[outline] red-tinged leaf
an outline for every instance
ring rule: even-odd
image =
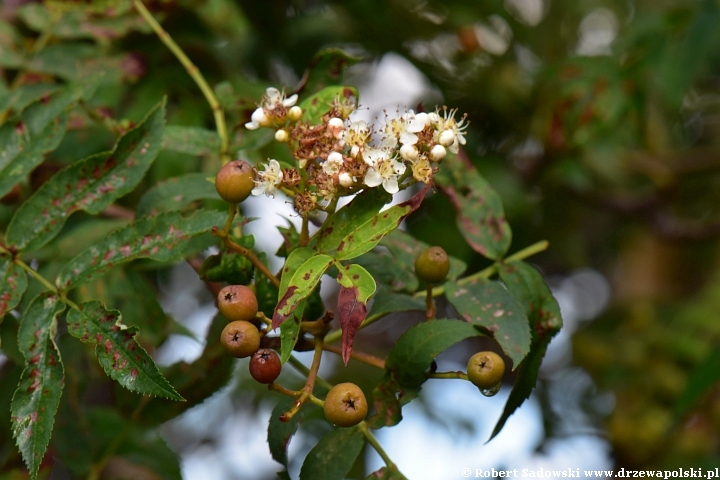
[[[532,329],[532,340],[530,351],[517,368],[515,384],[507,400],[502,414],[495,426],[490,439],[496,436],[502,429],[506,421],[522,404],[531,394],[535,386],[541,363],[551,339],[556,335],[562,326],[562,322],[559,306],[543,279],[541,274],[533,267],[521,261],[505,263],[499,267],[500,276],[510,292],[520,299],[526,308]]]
[[[383,189],[375,188],[362,191],[356,195],[350,203],[337,211],[324,222],[322,228],[311,238],[311,246],[315,245],[318,250],[324,252],[335,250],[343,239],[360,225],[372,219],[392,197]]]
[[[375,281],[368,271],[359,265],[353,264],[340,270],[336,279],[341,286],[339,294],[337,308],[340,320],[342,332],[342,356],[346,366],[350,358],[354,337],[361,323],[367,316],[367,301],[375,293],[376,287]]]
[[[395,465],[388,467],[383,467],[377,471],[368,476],[366,480],[380,479],[381,480],[407,480],[407,478],[399,471]]]
[[[108,310],[98,301],[81,304],[79,310],[73,309],[67,314],[68,331],[77,338],[86,343],[94,344],[97,357],[106,374],[118,382],[127,389],[138,393],[158,396],[180,401],[185,401],[161,374],[153,360],[135,339],[137,327],[128,327],[122,324],[120,312],[116,310]]]
[[[455,157],[448,159],[443,163],[443,167],[435,178],[435,182],[441,190],[451,201],[457,211],[457,222],[459,230],[471,247],[480,254],[490,259],[497,260],[502,258],[509,248],[511,241],[511,229],[505,218],[502,203],[499,196],[471,165],[465,164]]]
[[[375,215],[367,221],[359,225],[342,239],[337,247],[334,256],[337,260],[348,260],[359,256],[375,247],[384,236],[395,230],[408,215],[418,208],[432,185],[428,184],[407,201],[392,207]]]
[[[91,214],[98,214],[117,199],[132,191],[142,179],[159,152],[164,124],[164,100],[150,112],[144,121],[121,137],[112,151],[91,156],[72,164],[58,172],[40,187],[16,212],[11,221],[6,234],[7,243],[19,250],[38,249],[57,235],[70,215],[76,211],[83,210]]]
[[[333,258],[325,254],[318,254],[309,258],[299,266],[290,279],[285,290],[281,287],[279,295],[282,295],[276,307],[272,321],[272,328],[275,329],[291,315],[302,300],[308,297],[313,291],[319,283],[320,279],[327,269],[333,262]]]
[[[336,428],[318,442],[307,455],[300,472],[300,480],[343,480],[352,467],[366,442],[363,435],[358,428]]]
[[[300,302],[293,312],[293,317],[292,321],[284,321],[280,326],[281,348],[281,360],[284,364],[289,358],[292,353],[299,336],[302,314],[305,306],[305,302]],[[315,251],[311,248],[301,247],[293,250],[287,258],[283,267],[280,279],[280,284],[277,301],[281,300],[282,297],[280,292],[286,292],[293,276],[300,266],[314,255]]]
[[[14,263],[10,257],[5,255],[0,255],[0,322],[2,322],[2,317],[8,312],[16,307],[21,299],[27,287],[27,276],[23,269]]]
[[[64,371],[60,355],[54,340],[57,330],[57,316],[64,308],[57,295],[42,293],[33,299],[25,311],[18,334],[18,345],[25,358],[25,368],[12,400],[11,413],[13,435],[32,478],[35,478],[51,437],[55,416],[61,398],[64,382]]]
[[[184,248],[192,238],[208,232],[215,226],[222,225],[226,220],[227,214],[217,211],[197,211],[193,216],[185,218],[178,212],[170,212],[151,217],[143,218],[110,234],[75,257],[65,265],[56,280],[57,287],[67,290],[98,277],[117,265],[141,258],[148,258],[159,261],[169,261],[182,256]]]
[[[513,370],[517,367],[530,350],[531,338],[529,323],[525,309],[513,295],[498,282],[484,279],[477,279],[461,286],[454,282],[446,282],[445,287],[445,293],[448,300],[465,321],[483,328],[487,332],[492,335],[504,351],[513,360]]]

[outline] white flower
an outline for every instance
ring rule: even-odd
[[[344,160],[342,155],[338,152],[331,152],[328,156],[327,160],[322,163],[322,169],[324,173],[331,176],[337,174],[344,165]]]
[[[398,162],[388,149],[382,149],[368,148],[363,154],[363,159],[370,167],[367,171],[364,180],[365,185],[369,187],[374,187],[382,184],[384,189],[389,193],[393,194],[399,191],[398,176],[403,174],[406,169],[406,165],[401,162]]]
[[[428,114],[424,113],[415,114],[413,110],[409,110],[399,117],[387,120],[382,130],[386,135],[382,143],[384,147],[393,148],[399,143],[402,145],[415,145],[419,139],[416,133],[420,132],[428,125],[430,125],[430,118]]]
[[[263,165],[265,171],[258,171],[257,174],[258,180],[255,180],[256,186],[252,191],[252,195],[259,195],[263,194],[274,197],[277,191],[276,186],[280,184],[283,177],[283,173],[277,160],[273,159],[269,159],[269,165]]]
[[[449,110],[443,106],[443,115],[439,115],[439,109],[429,115],[429,118],[436,131],[434,135],[434,140],[440,144],[448,148],[450,152],[457,154],[459,149],[459,145],[466,145],[465,132],[468,125],[465,121],[465,115],[458,122],[453,118],[458,109]]]
[[[350,125],[344,132],[343,138],[345,142],[345,145],[350,146],[350,156],[355,158],[363,151],[372,131],[365,121],[358,121],[350,124]]]
[[[254,130],[260,127],[267,127],[272,125],[274,117],[284,121],[287,115],[287,108],[294,106],[298,98],[297,93],[287,98],[284,93],[273,87],[268,87],[259,107],[252,113],[251,122],[246,123],[245,127],[250,130]]]

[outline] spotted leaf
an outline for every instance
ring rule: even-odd
[[[293,274],[284,289],[282,284],[279,292],[280,298],[273,315],[272,324],[272,329],[276,328],[288,318],[290,317],[301,302],[310,295],[318,284],[320,279],[327,269],[333,262],[333,258],[325,254],[318,254],[310,257],[301,264]]]
[[[68,217],[76,211],[83,210],[91,214],[98,214],[117,199],[132,191],[143,178],[160,150],[165,110],[163,101],[151,111],[144,121],[121,137],[112,151],[93,155],[70,165],[61,170],[39,188],[16,212],[11,221],[6,234],[7,243],[19,250],[31,250],[40,248],[59,233]]]
[[[96,345],[95,353],[106,374],[129,390],[143,394],[158,396],[180,401],[184,400],[161,374],[153,360],[136,340],[137,327],[129,327],[122,324],[120,312],[116,310],[108,310],[98,301],[83,303],[78,309],[71,309],[67,316],[68,330],[70,334],[84,342]]]
[[[5,314],[16,307],[27,287],[27,277],[24,271],[17,265],[12,260],[9,256],[4,255],[0,255],[0,323]]]
[[[11,403],[11,415],[13,435],[32,478],[36,476],[49,442],[64,383],[64,371],[60,355],[55,340],[57,329],[57,316],[64,308],[57,295],[43,293],[34,298],[24,312],[18,334],[18,346],[25,358],[25,367]]]
[[[342,331],[342,356],[346,365],[349,361],[355,334],[363,320],[367,317],[367,300],[375,293],[376,284],[370,273],[359,265],[352,264],[341,269],[337,276],[337,280],[341,287],[339,292],[337,309],[339,314]]]

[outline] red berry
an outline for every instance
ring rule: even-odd
[[[249,365],[249,370],[252,377],[259,383],[268,384],[274,382],[278,377],[281,371],[282,366],[280,357],[273,349],[260,349],[252,355]]]

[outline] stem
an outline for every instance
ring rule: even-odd
[[[385,313],[373,315],[368,317],[364,320],[358,328],[361,329],[366,327],[376,322],[384,317],[391,312],[385,312]],[[342,335],[341,329],[337,329],[332,332],[328,333],[325,337],[325,343],[329,344],[334,343],[340,340]]]
[[[372,366],[376,367],[380,369],[385,369],[386,364],[383,359],[370,354],[353,350],[350,356],[354,359],[365,363]],[[342,351],[340,347],[333,345],[328,345],[326,344],[322,346],[324,350],[341,355]]]
[[[459,379],[468,380],[468,377],[466,373],[458,371],[459,372],[441,372],[429,373],[426,378],[441,379]]]
[[[192,62],[167,32],[161,26],[147,9],[141,0],[134,0],[134,6],[138,12],[153,30],[159,38],[175,56],[185,68],[188,73],[198,86],[205,97],[213,112],[217,132],[220,139],[220,154],[223,166],[231,160],[229,154],[229,141],[226,123],[223,109],[218,99],[200,71]]]
[[[302,222],[301,231],[299,239],[299,247],[304,247],[308,245],[309,239],[309,227],[308,223],[309,223],[307,214],[302,216]]]
[[[436,314],[436,309],[433,298],[433,288],[431,284],[427,284],[426,289],[426,313],[427,321],[430,321],[434,319]]]
[[[398,469],[384,450],[378,441],[370,431],[368,426],[366,422],[362,421],[357,427],[365,437],[368,442],[377,452],[383,460],[389,469]]]
[[[323,339],[320,337],[315,337],[315,349],[312,364],[308,373],[305,385],[301,391],[301,393],[291,409],[287,412],[283,413],[280,418],[282,422],[286,422],[292,419],[298,412],[302,406],[309,398],[312,394],[317,376],[317,373],[319,368],[323,350]]]
[[[290,356],[288,362],[299,372],[306,377],[310,374],[310,370],[296,358],[294,356]],[[333,385],[320,377],[316,375],[316,383],[320,386],[328,390],[330,390],[333,386]]]
[[[522,260],[545,250],[549,247],[549,243],[547,240],[542,240],[527,247],[504,259],[501,263]],[[463,278],[457,281],[457,285],[464,285],[480,278],[488,278],[494,274],[497,273],[499,262],[497,262],[492,265],[476,273]],[[443,286],[432,288],[432,296],[438,296],[443,294],[445,290]],[[413,296],[416,298],[423,296],[425,292],[418,292]]]
[[[229,248],[245,257],[264,275],[269,279],[274,286],[279,288],[281,282],[255,254],[252,250],[243,247],[232,241],[227,235],[228,234],[223,235],[223,232],[213,228],[213,234],[222,238],[225,245]]]
[[[58,293],[58,289],[40,274],[24,262],[18,258],[14,258],[13,262],[32,276],[38,281],[47,289],[55,293]]]

